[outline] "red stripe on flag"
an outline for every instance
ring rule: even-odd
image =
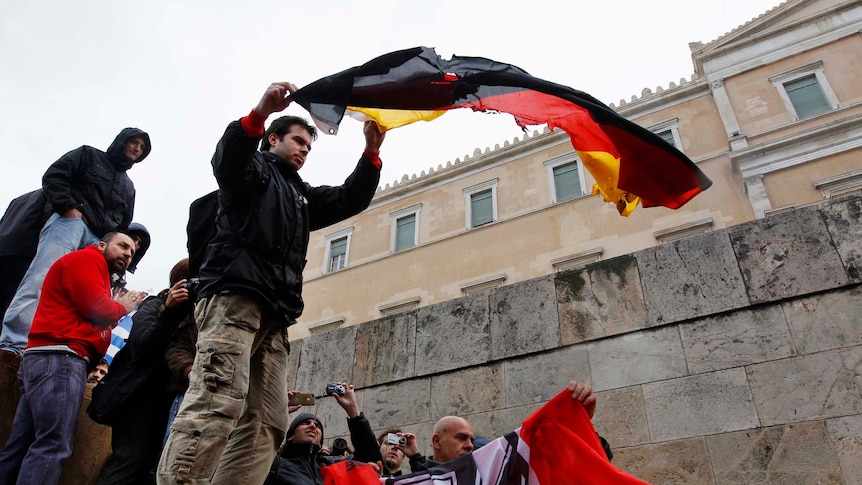
[[[609,462],[587,414],[582,405],[571,397],[571,391],[563,391],[524,421],[519,436],[530,448],[530,466],[542,485],[573,484],[642,485],[646,483],[619,470]]]

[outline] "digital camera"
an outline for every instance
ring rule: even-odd
[[[343,395],[345,394],[346,390],[345,386],[332,383],[327,384],[325,391],[326,395],[332,395],[336,394]]]
[[[386,442],[390,445],[394,445],[405,446],[407,443],[407,438],[393,433],[388,433],[386,438]]]
[[[199,278],[189,278],[186,282],[179,286],[179,289],[187,289],[189,294],[189,300],[193,302],[196,298],[197,291],[200,285]]]

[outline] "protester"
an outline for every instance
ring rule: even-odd
[[[93,387],[97,384],[104,378],[107,373],[109,369],[109,365],[108,361],[104,358],[102,358],[97,365],[88,375],[87,380],[87,384],[89,387]]]
[[[387,438],[391,435],[395,435],[399,438],[403,438],[404,434],[400,428],[389,428],[379,435],[377,439],[379,445],[383,468],[382,473],[382,477],[392,477],[402,475],[401,468],[405,455],[403,450],[399,447],[389,443]]]
[[[132,317],[133,322],[127,342],[117,354],[111,365],[111,372],[94,390],[88,413],[95,421],[112,426],[111,455],[105,464],[98,481],[98,485],[131,484],[149,484],[155,482],[155,469],[162,447],[170,406],[176,394],[167,390],[170,379],[170,371],[165,360],[165,352],[170,340],[180,324],[191,316],[193,306],[189,300],[188,277],[188,259],[183,259],[175,265],[170,274],[170,288],[144,300]]]
[[[287,428],[287,355],[289,351],[287,329],[302,312],[301,286],[309,233],[352,216],[367,208],[378,184],[381,164],[378,153],[384,137],[375,123],[367,122],[364,127],[366,148],[355,169],[342,186],[313,187],[302,181],[297,171],[304,165],[317,131],[300,118],[286,116],[276,119],[264,133],[264,122],[270,114],[285,110],[296,87],[288,82],[269,85],[257,106],[245,117],[230,124],[217,147],[211,163],[219,186],[217,231],[208,248],[200,273],[200,298],[197,305],[198,348],[208,350],[197,354],[191,375],[190,383],[159,464],[159,483],[185,483],[212,479],[212,483],[263,482]],[[254,149],[260,139],[261,151]]]
[[[134,251],[133,241],[126,234],[108,233],[99,244],[63,256],[50,268],[45,280],[19,373],[23,393],[19,402],[11,434],[4,449],[0,453],[0,483],[9,483],[17,475],[17,483],[38,484],[58,483],[64,462],[71,456],[79,414],[89,370],[95,367],[107,349],[111,329],[120,317],[136,306],[141,297],[141,292],[130,291],[112,300],[108,272],[127,268]]]
[[[34,257],[5,313],[0,338],[0,349],[20,355],[24,349],[37,305],[43,281],[51,265],[63,255],[96,243],[107,233],[126,229],[132,220],[135,197],[134,185],[125,172],[149,154],[151,146],[148,134],[136,128],[124,128],[105,152],[86,145],[69,152],[51,165],[43,176],[43,195],[54,212],[42,228]],[[33,201],[36,210],[27,212],[39,212],[45,203],[37,198]]]
[[[430,460],[423,456],[419,451],[415,435],[407,433],[401,434],[407,438],[406,446],[400,447],[405,455],[409,457],[409,461],[412,472],[424,471],[439,464],[445,463],[472,452],[476,448],[475,443],[476,437],[472,426],[466,419],[455,416],[447,416],[440,419],[435,425],[432,440],[433,454]],[[581,403],[590,419],[594,416],[597,400],[590,387],[577,381],[571,381],[566,388],[571,393],[571,397]],[[598,436],[609,461],[614,456],[606,440],[600,436]],[[481,444],[487,444],[487,440]]]
[[[323,442],[323,425],[319,418],[309,413],[302,413],[294,419],[287,432],[287,437],[271,466],[264,485],[317,485],[323,483],[319,468],[343,459],[347,459],[367,463],[377,463],[382,461],[380,449],[369,423],[360,409],[353,386],[342,382],[335,382],[335,386],[342,386],[343,394],[337,393],[331,394],[348,415],[348,426],[352,443],[355,450],[353,455],[345,457],[330,456],[329,452],[321,454],[321,446]]]

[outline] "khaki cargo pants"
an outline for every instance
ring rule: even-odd
[[[287,428],[287,360],[289,349],[286,324],[275,317],[267,305],[262,305],[256,297],[230,292],[224,292],[197,303],[194,316],[199,329],[196,355],[187,392],[171,430],[170,437],[163,450],[158,469],[158,484],[263,484]]]

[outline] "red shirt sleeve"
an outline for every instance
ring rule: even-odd
[[[377,169],[382,169],[382,162],[379,157],[379,152],[373,152],[365,149],[364,154],[374,165]]]
[[[64,283],[69,292],[70,298],[78,311],[94,325],[104,327],[115,326],[120,318],[126,314],[126,308],[121,304],[112,300],[107,265],[101,253],[94,250],[92,255],[76,267],[76,271],[66,272],[66,279]]]
[[[258,115],[253,108],[250,113],[245,117],[241,118],[240,122],[245,134],[252,138],[258,138],[262,137],[265,131],[264,129],[264,125],[266,118]]]

